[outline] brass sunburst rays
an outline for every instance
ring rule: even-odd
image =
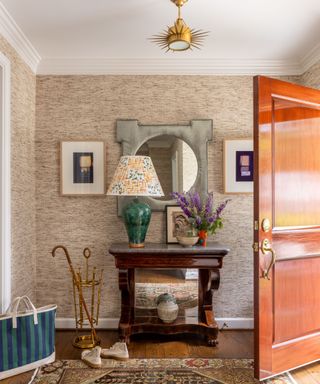
[[[158,45],[163,49],[166,49],[166,51],[183,51],[194,48],[200,49],[204,38],[210,33],[207,31],[192,29],[187,25],[181,17],[181,7],[189,0],[170,0],[175,3],[178,8],[178,17],[175,22],[174,26],[168,26],[166,30],[159,34],[153,36],[149,39]]]

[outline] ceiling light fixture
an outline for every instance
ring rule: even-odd
[[[166,49],[168,53],[168,51],[184,51],[189,49],[196,48],[200,49],[203,40],[210,32],[200,30],[190,29],[181,17],[181,7],[189,0],[171,0],[178,8],[178,17],[174,25],[170,27],[166,30],[158,35],[155,35],[149,39],[159,45],[162,49]]]

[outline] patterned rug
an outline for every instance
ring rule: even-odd
[[[131,359],[125,362],[119,362],[112,360],[103,360],[103,366],[99,369],[92,369],[86,366],[83,362],[79,360],[57,361],[52,364],[46,365],[39,369],[32,383],[35,384],[150,384],[254,384],[258,382],[253,378],[253,361],[244,359],[240,360],[232,359],[206,359],[194,358],[192,359]],[[293,384],[288,375],[281,375],[274,379],[268,380],[263,383],[267,384]]]

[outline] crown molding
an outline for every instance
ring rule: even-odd
[[[31,69],[35,73],[37,72],[37,68],[41,58],[36,50],[23,32],[6,9],[0,1],[0,33],[9,43],[16,51],[25,62]]]
[[[306,72],[315,64],[319,62],[320,62],[320,43],[319,43],[311,49],[302,59],[301,62],[302,74]]]
[[[175,58],[95,58],[47,58],[41,59],[40,55],[26,36],[0,1],[0,33],[12,46],[31,69],[35,73],[41,75],[151,75],[244,75],[250,76],[259,74],[272,76],[301,75],[307,71],[316,63],[320,61],[320,43],[318,44],[300,60],[285,60],[213,59]]]
[[[161,58],[157,59],[153,58],[130,59],[100,58],[94,59],[82,58],[63,58],[59,59],[55,58],[43,58],[39,64],[37,74],[42,75],[101,75],[105,74],[114,75],[249,75],[251,76],[257,74],[280,76],[281,75],[297,75],[301,74],[301,68],[299,62],[276,60],[246,60],[230,59],[226,60],[216,59],[172,58]]]

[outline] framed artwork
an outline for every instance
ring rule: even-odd
[[[70,196],[81,195],[105,195],[105,182],[104,178],[105,174],[105,143],[101,141],[61,141],[60,148],[61,176],[61,194]]]
[[[224,193],[229,194],[253,193],[253,175],[254,167],[253,144],[253,139],[235,139],[233,140],[224,140]]]
[[[178,206],[171,205],[167,205],[166,208],[166,238],[167,244],[171,244],[178,243],[178,241],[176,237],[178,232],[182,230],[185,227],[189,227],[190,225],[188,220],[186,216],[183,212],[181,208]]]

